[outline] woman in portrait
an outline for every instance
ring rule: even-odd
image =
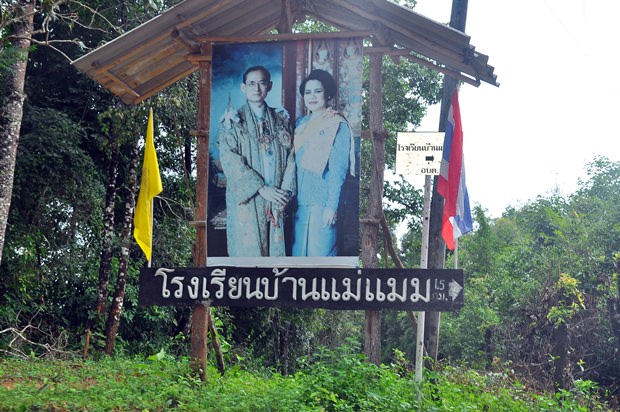
[[[313,70],[301,84],[299,90],[302,96],[308,114],[297,119],[294,138],[297,173],[297,209],[295,213],[292,256],[338,256],[336,223],[341,191],[348,172],[354,173],[353,137],[351,128],[345,117],[332,108],[330,104],[336,95],[337,89],[336,83],[331,74],[323,70]]]

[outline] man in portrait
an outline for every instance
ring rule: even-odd
[[[287,112],[283,109],[275,110],[264,101],[272,87],[271,74],[264,66],[253,66],[244,71],[240,88],[247,101],[236,110],[230,106],[220,120],[219,145],[221,166],[226,179],[226,229],[228,256],[235,257],[281,256],[286,254],[284,225],[287,206],[296,192],[296,170],[290,120]]]

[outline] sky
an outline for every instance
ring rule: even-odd
[[[620,72],[620,26],[616,23],[620,11],[620,0],[523,0],[519,1],[469,0],[466,31],[471,38],[470,42],[478,52],[489,56],[489,64],[495,68],[499,87],[484,83],[477,88],[468,84],[461,85],[459,97],[464,135],[464,153],[467,184],[471,205],[480,204],[493,217],[499,217],[508,206],[519,207],[540,195],[545,196],[558,189],[561,195],[569,195],[578,188],[578,180],[587,178],[585,166],[597,156],[605,156],[614,161],[620,161],[620,128],[614,125],[620,117],[620,85],[617,79]],[[415,11],[440,23],[450,22],[451,0],[419,0]],[[436,131],[439,124],[439,106],[433,106],[417,131]]]

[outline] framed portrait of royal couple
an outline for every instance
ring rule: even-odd
[[[304,40],[214,44],[212,55],[212,81],[210,109],[210,152],[207,224],[207,266],[283,267],[359,267],[359,192],[363,57],[362,38],[321,38]]]

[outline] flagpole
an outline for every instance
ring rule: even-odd
[[[153,246],[154,230],[154,198],[155,197],[151,198],[150,219],[151,235],[150,239],[151,251],[150,257],[148,258],[147,265],[148,268],[151,268],[152,262]],[[152,106],[149,110],[149,118],[153,119],[152,118]],[[154,131],[153,129],[152,134],[153,132],[153,138],[154,139]],[[153,140],[153,145],[155,141]]]
[[[455,239],[454,258],[454,269],[458,269],[458,247],[459,243],[458,238]]]
[[[428,265],[428,256],[430,224],[430,203],[431,181],[431,175],[425,175],[424,192],[423,222],[422,235],[422,242],[420,262],[420,269],[427,269]],[[417,383],[422,381],[423,364],[424,346],[424,336],[426,313],[423,311],[419,311],[417,315],[416,348],[415,377]]]
[[[151,199],[151,211],[150,215],[151,223],[150,221],[151,233],[151,238],[150,242],[151,246],[151,254],[148,260],[147,261],[147,268],[151,268],[152,257],[153,251],[153,231],[154,225],[153,227],[154,217],[154,208],[153,210],[154,201],[155,200]]]

